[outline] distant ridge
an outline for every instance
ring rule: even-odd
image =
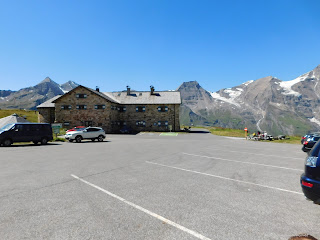
[[[79,85],[73,81],[69,81],[61,85],[58,84],[48,77],[46,78],[36,85],[32,87],[23,88],[18,91],[0,90],[0,108],[12,108],[12,109],[16,108],[23,109],[36,110],[36,106],[46,101],[55,96],[64,94]]]
[[[205,90],[195,81],[182,83],[178,90],[181,94],[182,99],[181,114],[181,124],[188,125],[192,124],[243,129],[246,126],[250,132],[260,130],[273,134],[302,135],[309,131],[320,130],[320,64],[315,69],[302,75],[291,81],[281,81],[280,79],[270,76],[247,82],[235,87],[223,89],[213,93]]]

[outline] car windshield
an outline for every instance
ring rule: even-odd
[[[15,125],[11,123],[12,124],[8,124],[1,128],[0,131],[3,132],[1,131],[6,131],[10,129]]]
[[[317,157],[319,156],[320,146],[320,141],[318,141],[312,149],[310,153],[310,156]]]

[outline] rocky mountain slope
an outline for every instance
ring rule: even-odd
[[[241,129],[247,126],[250,132],[261,130],[275,135],[280,134],[286,134],[291,135],[296,134],[300,135],[312,130],[319,130],[320,126],[320,65],[313,70],[291,81],[283,81],[271,76],[263,78],[253,81],[249,81],[233,88],[225,89],[212,93],[205,90],[196,82],[191,82],[183,83],[179,88],[182,97],[181,124],[190,125],[190,124],[215,126],[235,128]]]
[[[0,108],[12,108],[31,109],[35,110],[37,105],[38,105],[57,95],[61,95],[79,85],[77,83],[70,81],[61,85],[58,84],[52,80],[48,77],[35,86],[21,89],[18,91],[6,91],[4,90],[0,91]]]

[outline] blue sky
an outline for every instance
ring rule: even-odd
[[[178,88],[182,82],[196,80],[207,90],[212,91],[235,86],[247,81],[271,75],[285,81],[294,79],[300,75],[311,70],[320,64],[320,16],[319,11],[320,1],[316,0],[221,1],[189,0],[178,1],[170,0],[122,0],[82,1],[16,0],[0,1],[0,89],[16,90],[35,85],[48,76],[53,80],[61,84],[70,80],[89,87],[99,86],[102,91],[115,91],[124,90],[127,85],[136,90],[148,90],[150,85],[154,85],[157,90],[173,90]]]

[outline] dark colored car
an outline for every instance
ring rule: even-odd
[[[319,157],[320,145],[320,141],[318,141],[311,150],[305,162],[305,171],[301,176],[301,177],[300,181],[303,192],[306,197],[307,198],[319,204],[320,202],[320,162]]]
[[[13,123],[7,125],[0,129],[0,144],[4,146],[10,146],[12,143],[17,142],[32,142],[37,145],[40,141],[41,144],[47,144],[47,142],[53,140],[52,129],[50,124],[40,123]]]
[[[304,135],[301,139],[301,144],[304,144],[304,140],[305,141],[309,138],[313,137],[314,136],[318,136],[316,135],[320,136],[320,132],[313,132],[315,133],[311,133]]]
[[[320,138],[320,136],[315,136],[311,137],[305,140],[303,144],[302,151],[307,152],[309,152],[316,143]]]

